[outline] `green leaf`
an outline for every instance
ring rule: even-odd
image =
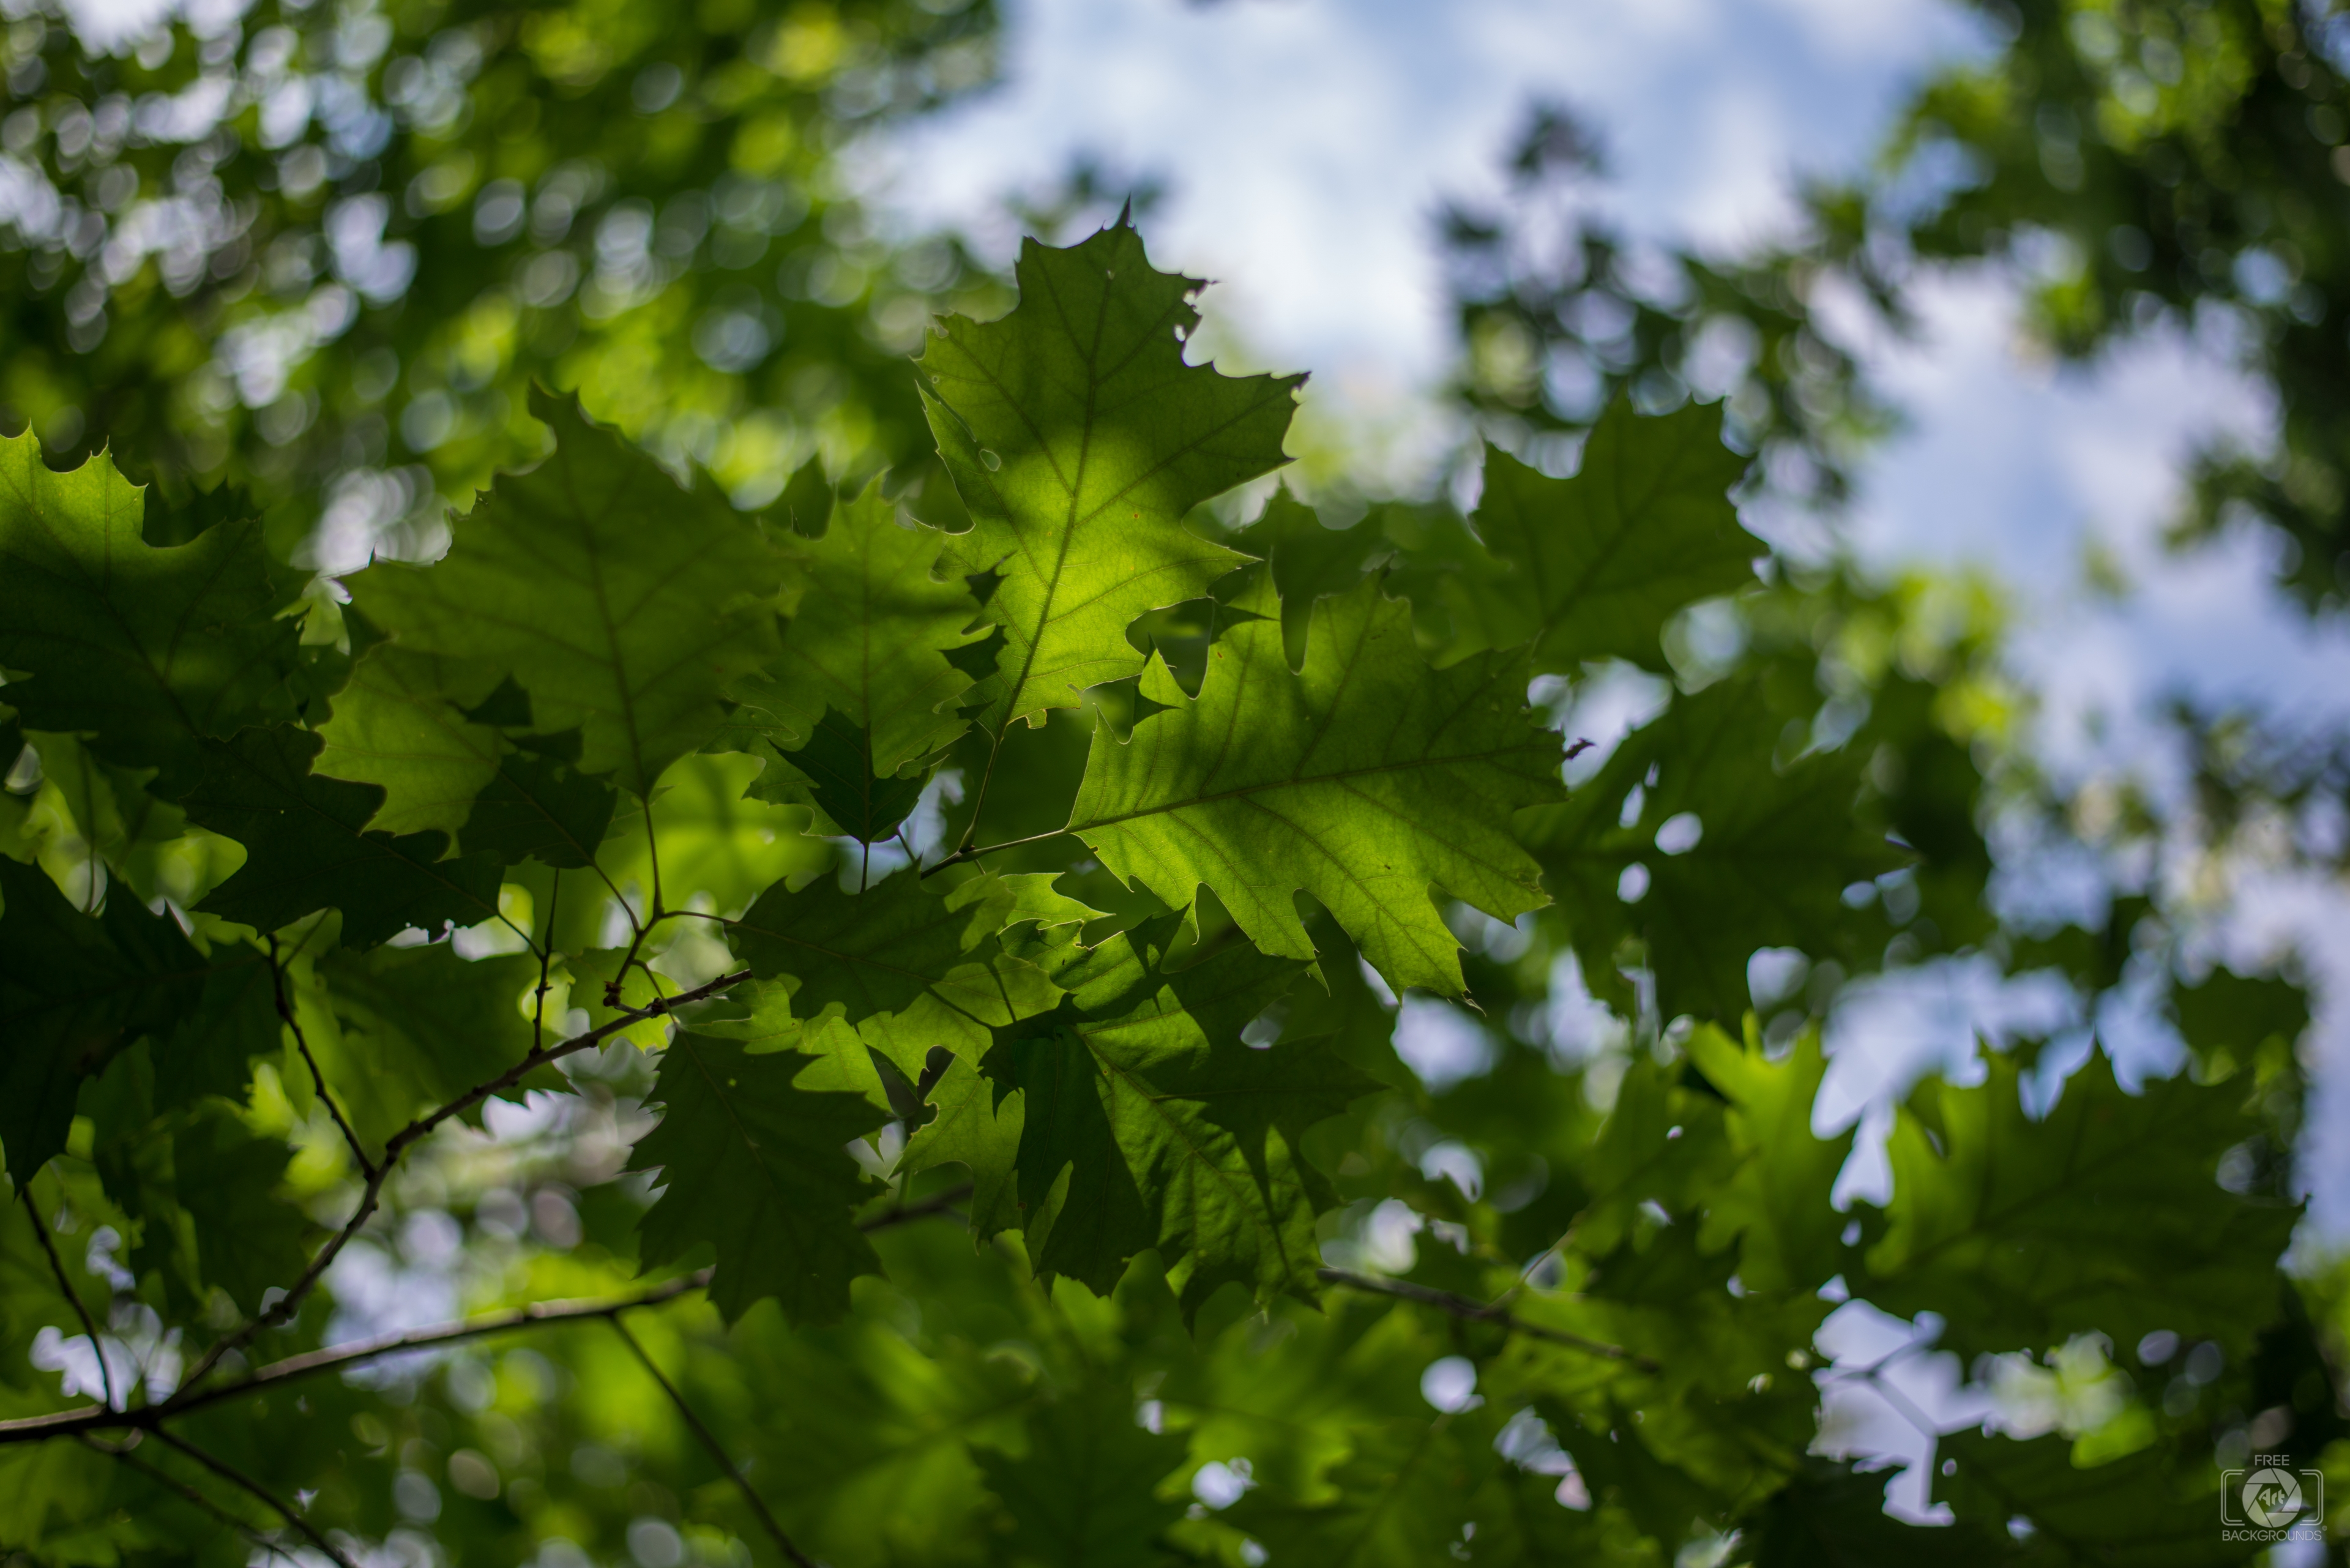
[[[245,1313],[259,1312],[264,1293],[272,1287],[290,1287],[307,1262],[302,1241],[308,1225],[299,1209],[276,1199],[291,1156],[282,1141],[255,1137],[225,1106],[214,1102],[192,1114],[171,1136],[175,1197],[192,1230],[198,1278],[225,1291]]]
[[[872,773],[884,779],[950,745],[969,725],[956,706],[972,680],[945,656],[987,635],[985,626],[969,630],[983,613],[961,577],[938,577],[939,562],[951,539],[936,530],[899,521],[897,505],[882,497],[878,481],[836,512],[823,538],[803,547],[800,566],[807,580],[796,614],[785,630],[783,654],[766,669],[762,691],[775,709],[772,722],[793,732],[785,750],[809,735],[827,706],[869,739]]]
[[[460,520],[448,556],[426,569],[383,563],[350,580],[354,605],[406,649],[480,662],[510,672],[527,691],[542,731],[583,727],[581,767],[645,796],[668,763],[702,745],[722,724],[719,698],[731,681],[772,659],[776,650],[773,597],[781,583],[783,559],[753,525],[704,484],[684,491],[652,458],[563,401],[538,394],[531,411],[555,431],[555,453],[529,472],[503,475],[469,517]]]
[[[1274,1561],[1326,1564],[1331,1568],[1418,1568],[1450,1560],[1455,1546],[1474,1552],[1471,1500],[1500,1466],[1483,1422],[1440,1416],[1435,1419],[1397,1418],[1357,1427],[1348,1432],[1352,1451],[1329,1471],[1322,1498],[1307,1501],[1259,1490],[1244,1496],[1225,1513],[1226,1520],[1261,1543]]]
[[[774,1296],[793,1323],[829,1322],[847,1311],[850,1278],[879,1270],[879,1260],[850,1216],[866,1191],[865,1179],[843,1146],[879,1128],[889,1116],[858,1094],[799,1090],[792,1082],[814,1059],[795,1051],[752,1056],[736,1043],[681,1032],[663,1054],[650,1099],[666,1106],[661,1124],[638,1144],[630,1168],[661,1168],[664,1192],[639,1223],[647,1265],[668,1263],[705,1241],[714,1246],[718,1261],[710,1297],[731,1324],[758,1300]]]
[[[617,803],[616,792],[601,779],[586,774],[547,755],[510,753],[499,761],[497,771],[475,797],[463,826],[463,845],[466,852],[485,854],[506,865],[529,857],[555,869],[580,869],[592,865],[610,825]]]
[[[1825,1139],[1813,1136],[1812,1115],[1826,1069],[1816,1028],[1803,1030],[1787,1056],[1774,1063],[1764,1053],[1751,1031],[1742,1047],[1713,1027],[1700,1027],[1686,1042],[1690,1059],[1711,1085],[1731,1103],[1722,1121],[1728,1144],[1740,1163],[1707,1200],[1700,1244],[1710,1250],[1736,1238],[1740,1244],[1739,1277],[1747,1291],[1814,1290],[1842,1270],[1846,1252],[1839,1237],[1851,1218],[1832,1206],[1833,1188],[1852,1149],[1854,1133]]]
[[[1313,509],[1293,499],[1285,486],[1274,492],[1262,514],[1241,537],[1243,544],[1267,559],[1280,604],[1284,649],[1293,669],[1304,663],[1313,610],[1319,599],[1353,590],[1366,573],[1394,555],[1394,546],[1384,532],[1367,517],[1345,529],[1326,527]]]
[[[2024,1441],[1963,1429],[1938,1438],[1937,1457],[1955,1469],[1932,1479],[1933,1499],[1950,1505],[1963,1526],[1971,1525],[1992,1538],[2010,1534],[2011,1521],[2024,1519],[2033,1529],[2011,1560],[2032,1568],[2214,1568],[2248,1562],[2255,1554],[2241,1543],[2223,1541],[2220,1502],[2207,1462],[2175,1467],[2159,1449],[2145,1450],[2087,1470],[2072,1464],[2068,1440],[2054,1433]]]
[[[1180,971],[1161,967],[1180,920],[1172,917],[1087,951],[1055,979],[1070,994],[1059,1009],[1013,1031],[984,1064],[989,1074],[1018,1084],[1024,1102],[1016,1167],[1025,1239],[1035,1268],[1078,1278],[1098,1294],[1108,1292],[1135,1253],[1155,1247],[1188,1318],[1225,1282],[1239,1282],[1263,1302],[1284,1293],[1316,1300],[1315,1214],[1336,1199],[1298,1149],[1306,1129],[1383,1085],[1347,1065],[1320,1040],[1284,1040],[1263,1051],[1243,1043],[1241,1031],[1296,982],[1302,966],[1236,944]]]
[[[2199,984],[2174,988],[2170,1000],[2183,1037],[2199,1056],[2209,1057],[2217,1052],[2230,1051],[2241,1062],[2250,1062],[2261,1045],[2275,1039],[2289,1052],[2310,1024],[2311,1013],[2306,990],[2282,976],[2244,976],[2224,967],[2215,967]]]
[[[125,891],[109,899],[98,918],[75,910],[43,871],[0,857],[0,1146],[9,1173],[20,1185],[64,1148],[81,1083],[100,1074],[118,1054],[142,1035],[166,1032],[202,1005],[211,971],[169,915],[151,915]]]
[[[1075,1393],[1033,1412],[1028,1424],[1028,1453],[1018,1459],[983,1450],[973,1453],[988,1485],[1011,1512],[1015,1527],[1011,1560],[1040,1568],[1153,1568],[1165,1560],[1157,1538],[1186,1509],[1183,1501],[1160,1501],[1155,1487],[1182,1462],[1187,1445],[1182,1437],[1151,1433],[1138,1424],[1132,1397],[1120,1388],[1093,1387]]]
[[[273,931],[325,907],[343,913],[342,940],[354,947],[369,947],[411,927],[432,931],[449,921],[470,925],[497,916],[498,868],[486,855],[443,860],[447,840],[436,832],[397,836],[366,830],[383,799],[380,787],[322,778],[308,771],[323,745],[318,734],[284,727],[244,730],[230,742],[205,742],[192,770],[166,781],[190,818],[244,845],[245,864],[198,906],[262,931]]]
[[[63,475],[47,469],[30,433],[0,440],[0,664],[31,677],[10,684],[8,699],[27,729],[94,733],[93,748],[111,761],[133,766],[157,766],[184,757],[198,736],[223,737],[269,716],[296,650],[297,626],[274,617],[278,605],[258,523],[215,525],[185,545],[159,549],[143,543],[143,492],[124,481],[103,453]]]
[[[380,947],[363,954],[338,949],[317,964],[317,1001],[337,1016],[340,1037],[325,1069],[363,1139],[376,1147],[415,1116],[454,1099],[518,1063],[534,1047],[534,1025],[521,1006],[539,978],[538,959],[526,952],[463,960],[447,941],[412,947]],[[564,1090],[568,1084],[553,1067],[541,1067],[503,1095],[518,1102],[531,1090]],[[550,1043],[563,1034],[558,1016],[545,1035]]]
[[[1511,830],[1516,810],[1562,797],[1559,738],[1535,725],[1525,705],[1523,661],[1496,655],[1434,672],[1415,648],[1409,610],[1370,582],[1316,606],[1304,671],[1288,669],[1277,620],[1250,620],[1219,639],[1196,701],[1154,660],[1142,693],[1169,709],[1137,722],[1128,743],[1098,728],[1069,826],[1113,872],[1181,909],[1205,883],[1252,940],[1268,952],[1304,959],[1315,953],[1293,899],[1300,889],[1322,901],[1391,986],[1461,992],[1458,944],[1435,903],[1438,889],[1505,921],[1543,903],[1537,871]],[[1274,608],[1263,590],[1242,607]]]
[[[997,734],[1015,718],[1038,722],[1045,710],[1076,706],[1085,688],[1132,676],[1144,663],[1124,632],[1144,612],[1196,597],[1246,558],[1190,533],[1180,521],[1198,504],[1278,467],[1300,378],[1232,378],[1184,361],[1184,342],[1200,318],[1189,302],[1201,282],[1152,270],[1135,229],[1122,222],[1064,250],[1024,242],[1015,272],[1021,304],[995,323],[948,317],[917,358],[933,436],[975,525],[956,540],[952,570],[1002,575],[984,612],[1005,634],[983,721]]]
[[[1578,472],[1569,480],[1552,479],[1488,443],[1482,496],[1472,522],[1492,553],[1516,570],[1478,592],[1459,576],[1451,583],[1456,624],[1471,634],[1453,648],[1508,647],[1531,638],[1539,669],[1574,672],[1586,660],[1615,657],[1666,671],[1659,633],[1682,607],[1753,582],[1752,563],[1769,548],[1740,525],[1726,492],[1738,483],[1751,462],[1722,445],[1722,406],[1692,404],[1661,416],[1640,417],[1620,398],[1603,415],[1588,436]]]
[[[920,776],[900,777],[877,772],[878,755],[868,733],[846,715],[827,707],[802,746],[783,760],[807,781],[806,795],[841,833],[868,844],[889,837],[918,803],[927,780]],[[761,791],[764,798],[779,798],[771,791]]]
[[[812,539],[824,534],[838,501],[834,487],[826,475],[821,456],[808,458],[792,475],[778,500],[778,510],[795,531]]]
[[[1968,1568],[2013,1560],[2013,1543],[1994,1538],[1970,1523],[1946,1527],[1914,1525],[1885,1512],[1886,1489],[1891,1471],[1856,1471],[1841,1463],[1814,1459],[1762,1508],[1752,1522],[1754,1568],[1878,1568],[1897,1563],[1905,1568]]]
[[[332,699],[332,715],[317,731],[326,742],[312,769],[318,775],[380,785],[385,790],[384,803],[366,826],[394,835],[437,831],[453,839],[465,826],[476,796],[499,773],[502,742],[494,728],[467,721],[463,710],[480,706],[500,680],[496,670],[412,650],[396,644],[378,644],[357,663],[348,682]]]
[[[276,1008],[276,983],[267,956],[246,944],[224,942],[217,937],[200,999],[155,1049],[156,1104],[161,1110],[191,1103],[211,1095],[240,1100],[249,1081],[251,1061],[277,1054],[282,1044],[282,1023]]]
[[[961,1164],[970,1174],[973,1189],[966,1207],[976,1239],[983,1241],[999,1231],[1022,1226],[1015,1178],[1024,1131],[1025,1099],[1014,1085],[982,1073],[965,1056],[953,1055],[926,1097],[935,1113],[911,1134],[900,1160],[900,1171],[910,1176],[948,1164]]]
[[[1618,950],[1628,939],[1643,941],[1663,1012],[1734,1022],[1751,1005],[1746,968],[1761,947],[1793,946],[1816,958],[1851,958],[1884,931],[1880,915],[1844,905],[1843,889],[1898,867],[1906,858],[1856,805],[1867,757],[1842,753],[1814,753],[1781,769],[1772,760],[1783,727],[1755,680],[1741,678],[1677,699],[1664,715],[1626,739],[1600,770],[1565,804],[1528,814],[1523,830],[1569,924],[1585,974],[1596,992],[1629,1002],[1628,988],[1617,974]],[[1659,832],[1693,817],[1698,841],[1673,852]],[[1648,879],[1633,902],[1625,902],[1627,870],[1638,865]],[[1628,828],[1622,818],[1638,790],[1637,810]]]
[[[835,877],[822,877],[795,893],[781,884],[767,890],[731,929],[743,959],[761,980],[788,975],[798,982],[791,999],[794,1012],[804,1019],[816,1019],[834,1008],[850,1023],[910,1010],[929,994],[981,1024],[1003,1024],[1052,1005],[1058,994],[1034,966],[1002,953],[991,940],[1010,918],[1015,895],[997,878],[979,877],[943,896],[931,885],[908,875],[889,877],[862,894],[844,892]]]
[[[2260,1130],[2238,1084],[2200,1085],[2183,1077],[2150,1082],[2136,1096],[2121,1090],[2102,1051],[2064,1083],[2060,1100],[2043,1120],[2027,1117],[2019,1095],[2020,1069],[2011,1057],[1988,1054],[1986,1081],[1970,1088],[1929,1079],[1898,1115],[1887,1148],[1894,1178],[1887,1233],[1866,1254],[1866,1276],[1853,1279],[1854,1293],[1900,1316],[1931,1309],[1949,1320],[1939,1345],[1968,1359],[1980,1353],[2044,1349],[2092,1330],[2129,1346],[2158,1328],[2243,1350],[2274,1314],[2273,1266],[2291,1237],[2300,1209],[2250,1201],[2220,1187],[2215,1175],[2223,1154]]]

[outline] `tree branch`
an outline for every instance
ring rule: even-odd
[[[920,871],[920,877],[926,878],[951,866],[973,860],[980,857],[998,850],[1036,843],[1068,835],[1070,829],[1063,828],[1045,833],[983,846],[964,845],[945,857]]]
[[[239,1486],[274,1510],[341,1568],[356,1568],[350,1559],[330,1542],[316,1527],[255,1480],[221,1460],[159,1427],[152,1428],[157,1438],[226,1480]]]
[[[286,991],[284,970],[279,958],[276,937],[273,932],[266,940],[276,1012],[293,1034],[298,1053],[309,1070],[317,1094],[340,1132],[363,1177],[372,1178],[377,1172],[356,1133],[327,1085],[322,1070],[312,1053]]]
[[[720,1442],[616,1314],[608,1318],[615,1333],[627,1344],[675,1407],[680,1415],[713,1459],[728,1474],[752,1511],[787,1559],[797,1568],[817,1568],[814,1562],[794,1543]]]
[[[139,1472],[169,1490],[274,1556],[294,1560],[260,1531],[230,1512],[196,1488],[140,1459],[126,1448],[113,1448],[84,1433],[80,1439],[86,1446]]]
[[[528,1327],[612,1316],[634,1308],[659,1304],[706,1286],[714,1271],[708,1267],[622,1297],[543,1302],[511,1310],[317,1350],[267,1364],[234,1382],[199,1391],[192,1381],[162,1404],[125,1411],[95,1407],[0,1422],[0,1446],[109,1429],[151,1429],[161,1421],[316,1374],[345,1368],[399,1353],[429,1348]],[[889,1210],[858,1222],[869,1233],[948,1212],[972,1191],[967,1183],[906,1208]]]
[[[73,1309],[87,1334],[99,1366],[104,1401],[109,1409],[119,1407],[103,1341],[87,1307],[72,1286],[56,1250],[47,1225],[36,1206],[28,1183],[17,1189],[33,1227],[60,1291]]]
[[[1379,1279],[1324,1266],[1315,1272],[1323,1282],[1362,1292],[1392,1296],[1439,1308],[1464,1320],[1496,1323],[1506,1330],[1572,1347],[1591,1355],[1623,1362],[1650,1374],[1661,1370],[1659,1365],[1651,1358],[1619,1346],[1528,1322],[1497,1305],[1477,1302],[1470,1298],[1404,1281]]]
[[[183,1382],[182,1389],[192,1389],[230,1353],[239,1351],[262,1331],[287,1321],[337,1256],[376,1210],[385,1182],[406,1151],[446,1121],[518,1082],[541,1066],[589,1047],[646,1018],[660,1016],[731,988],[752,977],[747,968],[669,998],[657,998],[643,1007],[624,1012],[598,1027],[550,1047],[532,1050],[510,1069],[401,1128],[387,1141],[382,1160],[370,1171],[358,1205],[344,1227],[327,1241],[291,1289],[266,1313],[213,1344]]]

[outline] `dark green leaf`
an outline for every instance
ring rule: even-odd
[[[1931,1309],[1949,1320],[1940,1345],[1961,1355],[2046,1349],[2093,1330],[2125,1346],[2159,1328],[2244,1349],[2276,1309],[2272,1268],[2293,1231],[2298,1208],[2249,1201],[2221,1188],[2214,1177],[2222,1156],[2260,1128],[2237,1084],[2200,1085],[2184,1077],[2155,1081],[2135,1095],[2123,1092],[2101,1052],[2064,1083],[2061,1099],[2043,1120],[2027,1117],[2019,1095],[2019,1069],[2010,1058],[1990,1054],[1985,1082],[1965,1089],[1930,1079],[1899,1114],[1887,1147],[1894,1179],[1887,1234],[1867,1252],[1866,1282],[1855,1278],[1854,1291],[1899,1316]]]
[[[257,523],[216,525],[186,544],[158,549],[142,541],[142,492],[121,480],[109,459],[100,454],[68,474],[50,472],[31,434],[0,439],[0,664],[32,677],[9,686],[9,700],[28,729],[97,733],[93,746],[110,761],[148,767],[184,758],[198,737],[227,737],[241,724],[264,721],[293,662],[297,631],[294,621],[281,620]]]
[[[443,860],[447,841],[437,832],[398,836],[366,830],[383,799],[380,787],[326,779],[308,772],[323,743],[317,734],[286,727],[244,730],[229,742],[205,742],[188,773],[166,776],[166,786],[192,819],[244,845],[247,857],[237,872],[203,899],[200,907],[263,931],[275,930],[325,907],[343,911],[342,940],[355,947],[370,946],[411,927],[432,931],[450,921],[470,925],[497,916],[498,867],[484,854]]]
[[[782,557],[706,483],[684,491],[651,457],[584,418],[571,402],[536,395],[531,411],[555,431],[555,454],[527,473],[505,475],[458,528],[448,556],[428,569],[382,564],[351,580],[354,604],[407,649],[472,660],[511,673],[529,694],[536,723],[547,732],[583,727],[581,765],[644,797],[668,763],[702,745],[723,722],[718,699],[730,682],[775,654],[775,595],[782,577]]]
[[[764,1297],[775,1297],[793,1323],[829,1322],[847,1311],[850,1278],[879,1270],[879,1259],[850,1217],[867,1187],[844,1145],[879,1127],[889,1117],[862,1096],[797,1089],[792,1082],[813,1060],[792,1050],[752,1057],[740,1044],[681,1032],[662,1055],[651,1098],[665,1107],[661,1124],[637,1145],[632,1168],[660,1168],[664,1191],[640,1223],[647,1264],[672,1262],[703,1242],[715,1247],[718,1264],[710,1296],[731,1323]]]
[[[1573,672],[1586,660],[1617,657],[1660,670],[1667,669],[1659,637],[1665,623],[1683,607],[1753,582],[1752,564],[1768,547],[1741,526],[1727,495],[1751,461],[1722,445],[1721,405],[1690,405],[1668,414],[1642,418],[1619,398],[1592,429],[1574,478],[1555,480],[1488,444],[1482,495],[1472,521],[1492,553],[1516,569],[1485,592],[1460,592],[1464,580],[1453,578],[1456,625],[1472,631],[1455,651],[1480,646],[1509,647],[1531,638],[1537,668]]]
[[[1676,700],[1662,717],[1630,735],[1566,804],[1529,814],[1523,828],[1572,930],[1585,975],[1602,994],[1627,994],[1617,974],[1618,948],[1627,938],[1644,941],[1664,1014],[1690,1013],[1730,1023],[1751,1005],[1746,968],[1761,947],[1793,946],[1816,958],[1850,956],[1884,929],[1880,915],[1844,904],[1845,888],[1898,867],[1905,858],[1856,805],[1867,757],[1837,753],[1809,755],[1781,770],[1773,760],[1783,725],[1753,682],[1739,678]],[[1667,824],[1697,832],[1697,842],[1671,853],[1659,839]],[[1635,865],[1646,874],[1645,888],[1625,880]],[[1640,792],[1630,826],[1622,822],[1634,791]]]
[[[1182,1501],[1162,1501],[1155,1494],[1157,1484],[1181,1463],[1187,1445],[1180,1436],[1153,1434],[1138,1424],[1132,1397],[1117,1388],[1088,1388],[1043,1407],[1027,1422],[1029,1450],[1020,1459],[985,1451],[976,1456],[988,1485],[1004,1503],[1014,1519],[1013,1561],[1043,1568],[1150,1568],[1163,1561],[1158,1536],[1185,1511]]]
[[[119,1052],[145,1033],[161,1033],[201,1009],[212,971],[169,915],[151,915],[126,893],[118,894],[95,919],[73,909],[42,870],[0,857],[0,1142],[8,1171],[20,1185],[64,1148],[80,1085],[103,1071]]]

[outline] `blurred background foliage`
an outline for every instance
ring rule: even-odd
[[[427,557],[440,547],[440,509],[537,450],[524,393],[533,380],[580,394],[590,410],[673,459],[703,465],[742,506],[764,505],[811,455],[852,476],[928,450],[903,361],[939,304],[1002,298],[948,238],[898,244],[880,234],[841,171],[842,148],[865,126],[937,105],[991,79],[995,18],[989,0],[763,5],[750,0],[546,6],[319,3],[192,5],[168,26],[92,50],[54,5],[11,6],[5,39],[8,109],[0,135],[0,314],[8,341],[0,402],[60,462],[110,442],[128,471],[177,493],[237,484],[262,504],[291,504],[293,535],[316,520],[304,564],[350,570],[375,546]]]

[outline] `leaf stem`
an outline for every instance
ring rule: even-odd
[[[920,877],[926,878],[953,865],[974,859],[980,856],[1005,848],[1042,842],[1066,835],[1071,830],[1063,828],[1016,839],[1004,841],[991,845],[975,846],[964,846],[920,872]]]
[[[279,956],[276,936],[273,933],[266,938],[276,1012],[294,1036],[298,1053],[308,1068],[317,1095],[347,1144],[362,1175],[371,1179],[377,1174],[354,1129],[328,1086],[321,1069],[309,1046],[286,991],[284,969]]]
[[[39,1212],[27,1183],[17,1189],[59,1289],[74,1311],[88,1335],[99,1366],[104,1399],[109,1409],[120,1408],[102,1338],[87,1307],[70,1283],[44,1219]]]
[[[1495,1323],[1508,1331],[1563,1345],[1609,1359],[1620,1361],[1652,1374],[1661,1370],[1660,1365],[1649,1357],[1618,1346],[1525,1321],[1503,1307],[1405,1281],[1375,1278],[1325,1266],[1315,1272],[1321,1281],[1364,1293],[1384,1294],[1436,1307],[1465,1320]]]
[[[356,1568],[352,1562],[304,1517],[257,1481],[213,1456],[158,1427],[151,1428],[159,1440],[181,1452],[216,1475],[238,1486],[269,1506],[341,1568]]]
[[[548,906],[545,919],[539,923],[543,943],[539,950],[541,973],[535,995],[533,1051],[543,1048],[546,1000],[550,989],[549,976],[553,949],[553,936],[559,899],[561,868],[551,869]]]
[[[728,1474],[752,1511],[787,1559],[798,1568],[817,1568],[814,1562],[795,1544],[721,1443],[616,1314],[607,1319],[614,1331],[638,1357],[714,1461]]]

